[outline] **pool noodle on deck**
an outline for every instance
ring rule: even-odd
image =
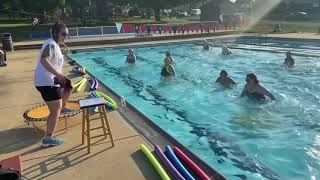
[[[203,180],[210,180],[210,178],[206,175],[208,174],[205,174],[201,168],[197,165],[188,157],[178,148],[176,147],[175,146],[173,150],[174,152],[181,160],[185,162],[186,165],[190,168]]]
[[[97,78],[94,78],[95,80],[96,85],[95,83],[95,88],[96,90],[99,86],[99,83]]]
[[[96,83],[95,78],[92,78],[92,83],[90,89],[91,90],[95,90],[96,89],[95,86],[96,88]]]
[[[171,173],[174,177],[175,179],[180,180],[185,180],[185,179],[179,172],[171,163],[169,160],[162,151],[160,147],[157,145],[154,146],[156,152],[165,166],[166,166],[168,170],[169,169]]]
[[[85,77],[82,82],[75,88],[76,93],[77,92],[81,91],[87,82],[87,80]]]
[[[94,92],[97,96],[102,97],[106,100],[109,105],[111,105],[114,110],[118,108],[117,103],[111,98],[105,94],[101,92],[97,91]]]
[[[140,149],[148,159],[154,167],[155,168],[157,172],[160,176],[162,180],[170,180],[170,178],[160,164],[150,151],[144,144],[141,144],[140,147]]]
[[[81,80],[77,82],[74,86],[74,88],[77,88],[84,80],[84,78],[81,79]]]
[[[166,155],[171,162],[181,174],[182,175],[183,175],[186,180],[195,180],[195,179],[186,169],[175,155],[173,151],[172,150],[168,144],[165,149],[166,151]]]

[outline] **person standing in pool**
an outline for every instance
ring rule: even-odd
[[[291,51],[287,51],[286,53],[286,57],[284,63],[284,65],[289,66],[294,66],[295,65],[295,61],[293,57],[292,58],[292,54]]]
[[[204,39],[203,48],[205,50],[209,50],[210,48],[210,44],[205,40],[207,39]]]
[[[252,73],[249,74],[247,74],[246,79],[246,84],[241,94],[241,97],[245,97],[246,96],[250,98],[250,99],[254,99],[259,101],[264,100],[266,100],[268,96],[271,100],[275,100],[275,98],[272,93],[271,93],[265,88],[261,85],[260,84],[258,79],[256,75]]]
[[[45,137],[42,140],[42,146],[45,147],[59,145],[64,143],[64,140],[53,136],[54,131],[56,128],[60,113],[64,111],[67,112],[64,108],[67,101],[72,92],[72,84],[70,80],[65,76],[64,76],[62,71],[64,59],[59,45],[63,44],[68,35],[68,30],[64,24],[56,23],[51,29],[52,38],[48,39],[42,47],[37,65],[35,71],[35,77],[34,75],[36,89],[39,91],[43,99],[47,105],[50,112],[47,121],[47,125]]]
[[[173,57],[172,57],[170,52],[168,51],[167,50],[166,55],[164,62],[165,61],[167,57],[169,59],[171,64],[173,65],[174,64],[174,60]]]
[[[220,77],[217,78],[216,82],[217,82],[223,85],[223,86],[227,86],[234,85],[236,84],[234,80],[233,80],[229,77],[227,72],[224,70],[223,69],[220,73]]]
[[[134,53],[133,49],[129,49],[128,51],[127,60],[126,58],[126,63],[133,64],[136,62],[136,55]]]
[[[165,58],[164,62],[164,66],[162,68],[161,72],[161,76],[166,78],[169,77],[174,77],[175,75],[175,70],[171,62],[170,58]]]
[[[228,49],[227,46],[223,45],[222,48],[222,55],[231,55],[232,54],[231,50]]]

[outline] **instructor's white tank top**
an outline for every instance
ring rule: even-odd
[[[49,60],[54,69],[62,74],[63,60],[64,62],[63,55],[59,46],[52,38],[49,38],[44,44],[40,52],[40,57],[39,57],[35,72],[35,86],[58,86],[59,88],[59,85],[54,85],[54,79],[55,75],[54,75],[47,70],[41,63],[41,60],[42,54],[46,46],[49,45],[50,49],[50,55]]]

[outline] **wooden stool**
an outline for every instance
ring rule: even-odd
[[[111,142],[113,148],[114,146],[114,141],[112,136],[111,129],[109,124],[107,115],[105,107],[106,103],[104,99],[102,98],[91,98],[93,99],[89,99],[81,100],[79,101],[80,107],[81,108],[83,112],[82,127],[82,143],[83,145],[85,140],[84,139],[86,135],[87,139],[87,145],[88,153],[90,153],[90,144],[91,146],[90,140],[98,137],[105,136],[106,139],[109,134]],[[98,112],[100,117],[96,118],[90,119],[90,108],[96,108],[94,107],[98,107],[99,111]],[[102,126],[90,129],[90,121],[95,120],[100,119]],[[96,130],[98,129],[102,129],[104,134],[91,137],[90,135],[90,131],[92,130]]]

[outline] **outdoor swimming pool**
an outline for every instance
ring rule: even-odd
[[[137,54],[137,62],[134,66],[125,64],[127,49],[108,49],[72,54],[72,58],[119,95],[123,97],[145,115],[223,175],[229,179],[320,179],[320,63],[319,59],[312,57],[296,57],[296,66],[290,70],[282,67],[284,54],[268,52],[233,49],[233,55],[229,57],[222,57],[220,48],[215,48],[209,51],[203,51],[201,46],[193,44],[168,45],[134,48]],[[270,90],[277,98],[277,102],[258,103],[239,97],[245,82],[245,75],[251,72],[256,73],[264,86]],[[175,66],[177,77],[172,80],[160,80],[160,73],[166,51],[170,51],[176,62]],[[227,70],[230,75],[238,84],[235,88],[225,88],[214,82],[222,69]]]

